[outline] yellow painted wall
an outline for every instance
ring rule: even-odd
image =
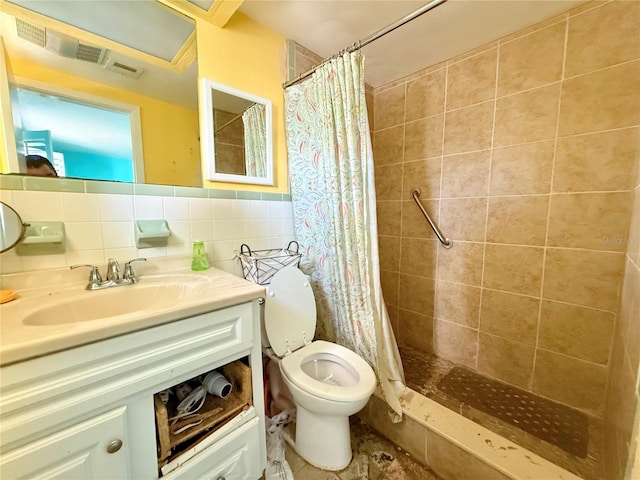
[[[284,93],[281,85],[285,81],[286,63],[286,39],[258,24],[237,11],[223,29],[196,17],[199,78],[203,77],[271,100],[273,105],[275,185],[272,187],[204,181],[204,187],[255,191],[288,192],[287,167],[287,159],[284,124]]]
[[[187,108],[128,91],[112,87],[48,68],[7,52],[7,69],[9,74],[34,80],[130,104],[138,105],[140,109],[145,173],[145,183],[193,186],[200,164],[198,111]],[[6,164],[2,161],[3,171]]]
[[[0,133],[0,149],[0,173],[8,173],[9,168],[8,167],[8,161],[6,157],[6,151],[4,139],[4,121],[2,115],[0,115]]]

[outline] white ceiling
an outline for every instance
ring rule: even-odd
[[[439,6],[363,48],[365,56],[365,81],[373,86],[379,86],[445,60],[576,6],[586,0],[449,0]],[[428,0],[245,0],[239,10],[257,22],[325,58],[330,56],[427,4]]]

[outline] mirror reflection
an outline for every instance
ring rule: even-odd
[[[206,164],[207,179],[216,181],[273,185],[272,122],[272,106],[269,100],[203,78],[202,87],[204,108],[203,121],[203,157]]]
[[[14,7],[12,13],[0,12],[0,28],[5,47],[11,111],[8,118],[12,119],[15,150],[3,172],[29,174],[26,155],[38,155],[49,160],[58,177],[63,177],[186,186],[202,186],[200,154],[197,79],[197,62],[195,58],[195,36],[192,40],[193,58],[179,66],[169,68],[161,62],[148,61],[145,55],[125,54],[113,48],[85,44],[84,40],[73,39],[61,26],[62,34],[54,29],[55,20],[39,26],[34,21],[34,16],[19,17]],[[57,37],[65,48],[52,47],[23,32],[40,32],[42,39]],[[72,55],[65,49],[68,43],[81,46]],[[91,53],[90,58],[78,54],[81,50]]]
[[[21,218],[15,210],[3,202],[0,202],[0,253],[8,250],[15,246],[21,239],[24,234],[25,226]]]

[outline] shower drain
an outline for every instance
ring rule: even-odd
[[[574,455],[583,458],[587,456],[588,436],[588,421],[587,416],[571,408],[540,397],[524,390],[487,378],[477,373],[461,367],[455,367],[438,383],[438,389],[466,404],[509,423]]]

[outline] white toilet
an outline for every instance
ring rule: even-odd
[[[267,354],[273,359],[275,355],[282,378],[289,389],[296,407],[295,449],[308,463],[325,470],[341,470],[350,463],[352,455],[348,417],[364,408],[375,388],[376,378],[371,366],[354,352],[342,346],[321,340],[313,341],[316,324],[316,309],[314,296],[308,278],[298,268],[290,266],[277,272],[268,286],[263,319],[263,345]]]

